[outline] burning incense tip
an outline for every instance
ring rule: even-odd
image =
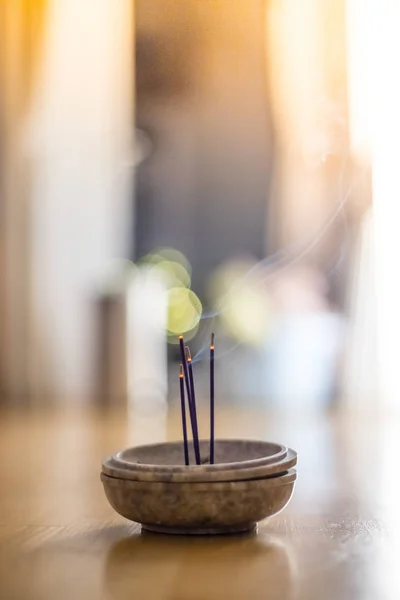
[[[183,378],[184,374],[183,376],[183,366],[184,365],[180,364],[180,370],[179,377],[182,378]]]
[[[185,349],[187,362],[191,362],[192,358],[191,360],[191,355],[190,350],[188,346],[186,346]]]
[[[183,335],[181,333],[178,337],[178,339],[183,339]]]

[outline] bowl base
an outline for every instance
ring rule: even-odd
[[[257,528],[257,523],[251,522],[237,525],[233,525],[210,527],[201,527],[197,528],[169,526],[142,524],[142,530],[157,533],[172,535],[224,535],[235,534],[253,531]]]

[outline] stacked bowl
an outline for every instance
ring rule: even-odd
[[[209,464],[209,441],[200,441],[201,465],[195,465],[194,456],[190,456],[190,467],[183,464],[183,450],[181,442],[170,442],[129,448],[116,453],[105,460],[102,466],[101,478],[108,501],[117,512],[128,519],[140,523],[143,529],[164,533],[187,534],[205,534],[236,533],[254,529],[259,521],[278,513],[287,505],[292,495],[296,478],[297,455],[295,451],[280,444],[253,440],[215,440],[215,464]]]

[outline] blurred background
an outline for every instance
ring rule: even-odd
[[[0,383],[3,403],[125,403],[156,411],[177,399],[179,362],[177,337],[182,332],[191,345],[200,402],[208,400],[208,349],[211,330],[216,334],[216,390],[218,402],[272,407],[293,411],[319,410],[334,405],[350,408],[397,407],[398,374],[396,349],[400,326],[396,257],[400,249],[397,214],[400,196],[397,157],[400,134],[400,90],[396,80],[400,7],[396,2],[372,0],[251,0],[85,0],[21,0],[0,3]]]

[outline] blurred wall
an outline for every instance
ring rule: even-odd
[[[265,240],[267,205],[271,173],[272,137],[268,83],[265,52],[265,0],[219,0],[135,0],[136,13],[137,125],[149,133],[153,143],[153,154],[138,168],[137,191],[137,253],[142,254],[158,244],[173,246],[184,252],[192,263],[195,287],[200,292],[205,278],[216,265],[234,256],[250,253],[259,258],[265,255]]]
[[[24,390],[38,394],[87,395],[93,386],[93,359],[95,355],[95,314],[93,307],[100,278],[109,260],[128,253],[129,215],[132,211],[132,200],[133,64],[133,13],[131,0],[92,0],[63,2],[48,0],[41,56],[27,110],[18,120],[17,155],[28,163],[29,179],[27,190],[29,209],[27,271],[22,277],[14,273],[14,286],[25,286],[28,321],[27,343],[15,360],[28,362]],[[12,204],[16,190],[8,190],[7,205]],[[9,49],[8,61],[12,61],[17,48]],[[28,33],[21,29],[21,40]],[[14,391],[6,382],[7,391]],[[22,229],[17,225],[20,238]]]
[[[28,370],[30,274],[30,209],[29,188],[31,175],[29,161],[23,148],[24,127],[34,91],[35,80],[41,59],[43,37],[47,13],[47,0],[19,0],[15,2],[0,2],[0,390],[18,396],[26,393],[28,384]]]
[[[270,251],[285,248],[293,256],[312,242],[307,258],[324,268],[340,256],[344,230],[342,215],[352,215],[348,195],[353,168],[348,141],[346,38],[345,0],[282,2],[278,0],[202,0],[167,0],[136,0],[137,125],[147,131],[153,143],[151,156],[138,168],[136,257],[159,244],[178,246],[190,259],[194,268],[196,289],[202,294],[202,283],[215,266],[233,256],[248,253],[260,258]],[[317,243],[313,242],[345,197],[346,206]]]
[[[266,50],[270,81],[272,111],[275,130],[275,166],[272,202],[269,207],[269,233],[270,248],[279,248],[294,244],[305,244],[314,240],[348,191],[351,168],[348,140],[348,127],[345,0],[303,0],[296,2],[283,2],[279,0],[269,0],[267,4],[266,21]],[[326,231],[321,242],[315,244],[308,257],[322,264],[337,250],[337,226],[341,227],[341,220],[337,219],[335,224]]]

